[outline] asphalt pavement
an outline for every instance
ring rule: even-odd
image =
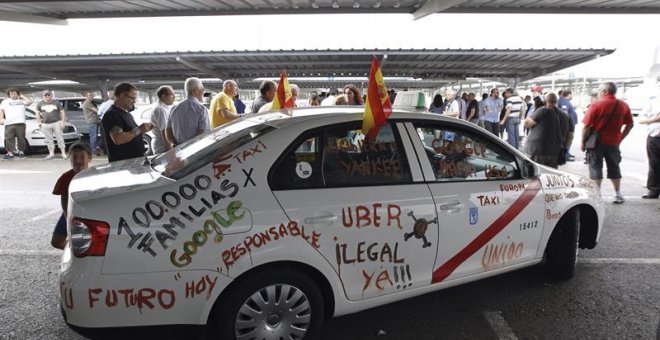
[[[644,128],[637,125],[622,145],[623,193],[627,201],[622,205],[606,204],[606,219],[600,242],[594,250],[580,250],[576,276],[569,281],[559,282],[546,279],[540,266],[533,267],[330,320],[326,323],[323,339],[552,339],[660,339],[660,200],[644,200],[639,197],[647,191],[644,187],[647,171]],[[31,155],[25,160],[0,161],[0,321],[0,339],[84,339],[66,326],[60,314],[56,294],[60,251],[49,247],[50,236],[60,210],[58,198],[50,193],[59,175],[70,168],[70,162],[58,159],[43,161],[44,153]],[[587,175],[587,169],[575,142],[572,152],[579,158],[561,168],[566,171]],[[603,197],[608,200],[612,194],[611,183],[603,182]],[[183,333],[166,333],[159,338],[189,338]],[[131,333],[135,338],[154,337],[153,333],[144,334]],[[106,162],[105,158],[94,158],[92,165]]]

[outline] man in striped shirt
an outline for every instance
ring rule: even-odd
[[[210,130],[209,116],[208,111],[201,102],[204,94],[204,87],[200,79],[192,77],[185,80],[184,89],[188,97],[172,109],[167,123],[166,134],[169,143],[173,146],[181,144],[205,132]]]
[[[509,88],[505,90],[504,95],[506,112],[502,120],[500,121],[500,125],[504,126],[507,133],[507,142],[517,150],[519,146],[519,128],[521,111],[524,105],[522,98],[516,94],[513,88]]]

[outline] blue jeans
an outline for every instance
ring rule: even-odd
[[[505,127],[507,134],[507,142],[512,146],[518,150],[519,144],[518,146],[519,140],[519,131],[520,117],[508,117],[505,123]]]
[[[97,147],[97,139],[98,127],[98,123],[89,123],[89,137],[90,145],[92,152],[96,152],[95,151]]]

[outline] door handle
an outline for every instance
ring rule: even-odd
[[[337,221],[337,216],[333,215],[325,215],[327,216],[309,217],[305,218],[304,222],[307,224],[324,224],[333,223]]]
[[[460,210],[462,207],[463,209],[463,204],[461,202],[457,201],[449,201],[451,202],[447,202],[440,204],[440,210],[443,211],[453,211]]]

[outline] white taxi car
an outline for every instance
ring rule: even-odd
[[[593,248],[597,245],[603,221],[603,207],[590,179],[540,166],[481,128],[456,119],[421,113],[394,112],[375,140],[366,140],[360,130],[363,108],[322,107],[296,110],[292,117],[281,113],[250,115],[223,126],[152,159],[135,159],[96,166],[78,174],[70,185],[69,242],[62,259],[59,289],[63,314],[68,324],[78,329],[178,324],[204,326],[224,339],[318,338],[324,318],[346,314],[544,262],[550,276],[565,279],[574,276],[578,248]]]

